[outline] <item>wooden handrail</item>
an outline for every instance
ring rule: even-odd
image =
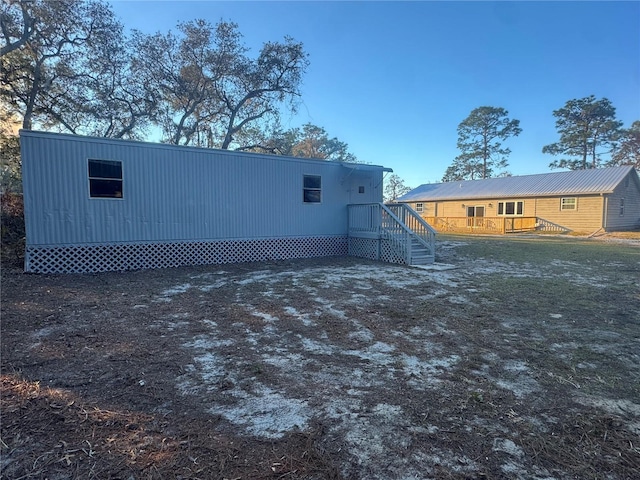
[[[467,231],[505,233],[512,233],[532,231],[561,232],[565,233],[571,230],[562,226],[538,217],[501,216],[497,217],[472,217],[462,216],[460,217],[426,217],[426,221],[437,230],[444,231]]]

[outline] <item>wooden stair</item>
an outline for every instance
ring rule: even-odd
[[[411,240],[411,256],[409,264],[413,266],[428,265],[434,263],[435,259],[434,255],[430,253],[429,249],[417,238],[413,237]]]

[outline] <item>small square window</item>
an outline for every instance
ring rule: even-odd
[[[423,203],[416,203],[415,207],[415,211],[419,213],[422,213],[424,211],[424,207]]]
[[[123,198],[122,161],[88,159],[88,166],[89,188],[90,198]]]
[[[570,210],[576,210],[577,208],[577,198],[573,197],[568,197],[570,198],[561,198],[561,211]]]
[[[358,193],[360,194],[364,194],[365,192],[365,187],[363,186],[359,186],[358,189]]]
[[[303,203],[321,203],[321,176],[311,175],[304,175],[303,182]]]

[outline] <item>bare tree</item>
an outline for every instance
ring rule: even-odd
[[[396,174],[391,174],[386,181],[386,184],[384,188],[384,198],[386,202],[391,202],[402,196],[410,191],[411,187],[406,186],[403,179]]]
[[[5,0],[0,7],[0,29],[5,45],[0,48],[0,57],[22,47],[28,41],[35,31],[34,26],[35,20],[31,15],[28,2],[16,0]]]
[[[315,158],[329,160],[348,162],[357,162],[357,157],[348,151],[348,144],[337,139],[336,137],[330,138],[324,128],[308,123],[302,126],[302,131],[292,149],[293,155],[298,157]]]
[[[275,127],[283,109],[295,110],[303,74],[308,64],[307,56],[301,45],[287,36],[283,42],[266,42],[256,58],[250,57],[236,24],[222,21],[214,25],[201,19],[178,24],[178,33],[146,35],[136,31],[128,37],[108,5],[101,0],[37,0],[21,2],[6,0],[2,4],[0,26],[3,42],[0,60],[0,103],[5,111],[21,118],[23,128],[31,129],[34,125],[77,133],[115,137],[140,138],[151,125],[161,126],[165,142],[224,148],[243,148]]]
[[[234,143],[236,135],[248,125],[260,124],[265,125],[278,119],[280,107],[284,104],[292,112],[296,112],[296,101],[301,96],[300,87],[303,75],[308,65],[308,59],[301,43],[296,42],[290,37],[285,37],[284,42],[269,42],[265,43],[257,59],[252,60],[247,57],[237,59],[235,68],[216,83],[216,90],[224,105],[222,115],[224,127],[220,133],[223,138],[221,148],[230,148]]]
[[[126,37],[122,29],[117,29],[111,30],[94,38],[85,54],[78,62],[78,71],[83,72],[71,85],[70,106],[75,113],[73,125],[67,121],[67,128],[76,133],[85,133],[96,136],[119,138],[143,138],[151,125],[158,117],[159,94],[155,91],[145,88],[133,69],[133,54],[130,45],[130,39]],[[64,123],[64,117],[59,120]]]
[[[0,58],[0,101],[8,111],[20,115],[23,128],[32,129],[35,120],[44,127],[58,126],[73,130],[73,116],[78,114],[72,106],[72,96],[76,91],[75,82],[85,74],[78,67],[86,55],[87,49],[97,37],[121,29],[109,6],[98,0],[35,0],[28,2],[11,2],[3,5],[2,16],[3,54]]]
[[[161,121],[166,141],[176,144],[192,144],[209,147],[230,148],[247,148],[253,144],[248,138],[255,138],[256,131],[265,131],[269,123],[277,120],[283,103],[294,111],[302,77],[308,62],[301,44],[287,37],[284,43],[267,42],[256,59],[248,57],[248,50],[244,45],[236,23],[220,22],[214,26],[202,19],[179,24],[180,35],[166,34],[144,35],[138,32],[135,36],[136,50],[140,53],[134,63],[147,88],[161,93]]]
[[[330,137],[326,130],[322,127],[308,123],[299,128],[294,128],[285,131],[277,127],[264,137],[256,137],[255,143],[242,148],[244,150],[251,150],[275,154],[335,161],[358,163],[357,157],[348,150],[348,144],[335,137]]]
[[[16,119],[4,112],[0,112],[0,193],[18,193],[22,191],[21,170],[21,163],[19,139],[17,132],[17,127],[19,124]]]

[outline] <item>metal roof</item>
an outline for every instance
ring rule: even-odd
[[[397,199],[400,202],[429,201],[468,199],[528,197],[611,193],[620,182],[633,170],[633,166],[622,166],[597,169],[581,170],[530,175],[494,178],[479,180],[461,181],[432,184],[423,184]]]
[[[189,152],[201,151],[208,154],[215,153],[221,155],[233,156],[242,155],[248,155],[256,158],[260,157],[264,159],[278,162],[287,161],[299,163],[308,163],[312,164],[319,161],[326,165],[335,165],[358,170],[377,170],[381,169],[384,172],[392,172],[393,170],[387,167],[365,163],[353,163],[313,158],[288,156],[244,151],[201,147],[188,145],[178,145],[137,140],[89,136],[55,132],[21,129],[19,132],[21,137],[52,137],[66,140],[82,142],[89,140],[96,144],[127,144],[133,147],[148,147],[156,149],[168,149],[174,152],[180,151]]]
[[[382,169],[383,172],[393,172],[392,168],[375,165],[358,163],[338,162],[344,167],[350,170],[354,171],[359,170],[357,171],[362,171],[375,170]]]

